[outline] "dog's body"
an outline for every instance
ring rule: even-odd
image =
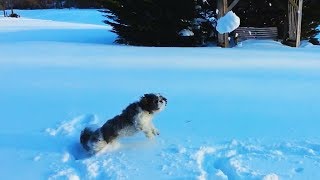
[[[160,135],[158,131],[153,125],[152,120],[154,114],[163,110],[167,103],[167,99],[160,95],[152,94],[145,94],[140,100],[131,104],[125,109],[122,112],[122,113],[109,120],[101,127],[96,130],[91,130],[90,128],[86,128],[81,132],[80,141],[83,147],[88,151],[94,153],[99,151],[108,144],[120,137],[131,136],[140,131],[142,131],[148,138],[152,138],[156,135]]]

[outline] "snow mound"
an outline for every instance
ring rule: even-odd
[[[98,123],[98,120],[96,116],[94,115],[82,115],[77,117],[76,117],[70,121],[65,121],[60,124],[57,128],[47,128],[46,131],[49,135],[54,136],[58,135],[59,134],[63,134],[70,135],[74,133],[76,129],[78,131],[80,128],[80,131],[85,127],[89,125],[93,125]]]
[[[80,43],[99,44],[103,44],[108,43],[112,44],[116,36],[115,34],[108,31],[111,30],[110,26],[101,25],[93,24],[87,24],[71,22],[62,22],[50,20],[45,20],[25,18],[0,18],[0,40],[2,43],[15,42],[45,42],[44,46],[48,45],[47,41],[52,42],[63,42]]]
[[[97,128],[100,124],[98,117],[93,114],[87,114],[74,117],[70,120],[61,122],[56,128],[47,128],[45,133],[50,134],[51,141],[55,142],[55,145],[51,145],[57,150],[53,153],[49,153],[46,157],[38,155],[33,158],[33,162],[50,161],[50,174],[48,179],[64,179],[75,180],[84,178],[89,179],[101,178],[104,179],[122,179],[127,176],[122,171],[123,167],[125,170],[125,165],[121,162],[119,162],[119,158],[122,157],[122,153],[115,151],[122,147],[118,141],[107,145],[104,149],[95,155],[91,155],[82,148],[79,142],[79,136],[84,127],[96,126]],[[121,154],[115,157],[111,153]]]
[[[48,178],[50,180],[62,179],[75,180],[80,180],[79,176],[75,174],[73,169],[68,169],[60,171],[53,175]]]
[[[47,30],[52,29],[59,30],[64,29],[79,30],[84,29],[88,30],[93,29],[110,30],[110,27],[101,25],[89,24],[74,23],[68,22],[61,22],[49,20],[44,20],[25,18],[17,18],[19,19],[11,18],[0,18],[0,24],[1,32],[13,32],[17,31],[17,32],[29,30]]]
[[[229,33],[233,31],[239,27],[240,25],[240,19],[233,11],[229,11],[227,14],[219,19],[218,19],[216,28],[219,33],[221,34],[225,33]]]
[[[227,143],[208,146],[203,146],[198,150],[187,149],[187,154],[190,153],[194,160],[194,165],[190,168],[197,169],[200,173],[196,179],[202,180],[207,179],[252,179],[275,180],[291,177],[297,177],[305,171],[303,164],[308,162],[310,160],[314,162],[318,162],[318,158],[317,156],[319,152],[318,145],[313,144],[313,145],[306,142],[295,144],[291,144],[283,143],[266,146],[255,142],[247,142],[234,140]],[[307,157],[309,158],[303,160],[302,162],[300,157]],[[290,156],[290,162],[286,161]],[[316,163],[317,168],[320,163]],[[292,166],[297,168],[291,169]]]
[[[207,175],[206,171],[204,170],[202,166],[203,166],[202,164],[204,160],[206,154],[211,154],[215,152],[215,149],[210,147],[201,147],[199,151],[196,152],[195,157],[200,173],[200,175],[198,177],[199,180],[205,180]]]
[[[263,176],[263,180],[279,180],[279,178],[276,174],[272,173],[273,174],[269,174],[264,177]]]
[[[181,36],[194,36],[194,34],[191,30],[187,29],[184,29],[180,31],[179,34]]]
[[[98,9],[40,9],[36,10],[15,10],[22,18],[26,17],[34,19],[50,20],[64,22],[69,22],[87,24],[105,25],[103,21],[107,18],[103,16],[101,12],[100,13]]]

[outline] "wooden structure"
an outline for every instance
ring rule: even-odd
[[[218,15],[218,19],[219,19],[224,16],[224,15],[228,13],[229,7],[228,9],[228,4],[227,0],[219,0],[218,2],[217,0]],[[224,47],[229,47],[229,44],[228,33],[220,34],[219,32],[218,37],[218,42],[219,46]]]
[[[277,40],[278,38],[278,28],[276,27],[256,28],[258,27],[240,27],[235,30],[235,33],[237,33],[237,37],[238,41],[241,41],[249,39],[270,39]]]
[[[287,41],[286,44],[290,46],[296,47],[300,46],[301,33],[301,29],[302,13],[303,0],[289,0],[288,7],[288,17],[289,29],[288,36],[289,36]]]
[[[289,35],[288,40],[286,44],[291,46],[296,47],[300,46],[301,32],[302,12],[303,0],[288,0],[288,13]],[[248,38],[251,37],[263,37],[267,38],[269,35],[272,40],[276,32],[278,31],[272,28],[268,30],[269,29],[262,29],[250,27],[252,31],[246,31],[250,34],[242,33]],[[233,1],[229,6],[228,4],[228,0],[218,0],[217,2],[218,14],[218,18],[222,17],[230,11],[232,10],[232,8],[241,0],[233,0]],[[218,45],[222,47],[229,47],[229,43],[228,34],[226,33],[224,34],[218,34]]]

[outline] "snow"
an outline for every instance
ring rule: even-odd
[[[180,36],[194,36],[194,34],[191,30],[187,29],[184,29],[182,30],[178,33]]]
[[[14,11],[22,17],[35,19],[42,20],[46,20],[63,22],[67,22],[80,23],[78,26],[82,24],[101,25],[103,25],[103,20],[104,22],[105,18],[102,13],[97,10],[85,9],[41,9],[37,10],[16,10]]]
[[[200,150],[199,149],[197,153],[196,151],[195,157],[196,163],[197,161],[199,172],[200,170],[200,175],[198,177],[199,180],[205,180],[207,177],[207,172],[203,169],[202,165],[203,167],[203,162],[206,154],[211,154],[215,152],[214,148],[206,147],[201,147]]]
[[[111,28],[101,22],[101,15],[94,10],[40,10],[20,11],[22,19],[0,18],[0,110],[1,116],[0,137],[1,168],[0,179],[176,179],[319,179],[320,155],[319,121],[320,95],[320,47],[304,42],[300,48],[292,48],[270,40],[251,40],[243,42],[235,48],[222,49],[218,47],[180,48],[135,47],[112,44],[116,36],[107,30]],[[99,126],[146,92],[161,92],[168,100],[168,107],[156,117],[154,123],[161,133],[159,137],[148,141],[142,134],[122,139],[117,143],[110,145],[99,154],[89,157],[79,145],[79,133],[86,126]]]
[[[279,180],[279,177],[275,174],[271,173],[273,174],[269,174],[264,177],[263,180]]]
[[[216,29],[220,34],[227,33],[229,33],[233,31],[239,27],[240,25],[240,19],[233,11],[229,11],[227,14],[219,19],[218,18]]]

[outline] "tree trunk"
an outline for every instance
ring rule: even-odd
[[[11,10],[11,14],[15,13],[13,11],[13,0],[10,1]]]

